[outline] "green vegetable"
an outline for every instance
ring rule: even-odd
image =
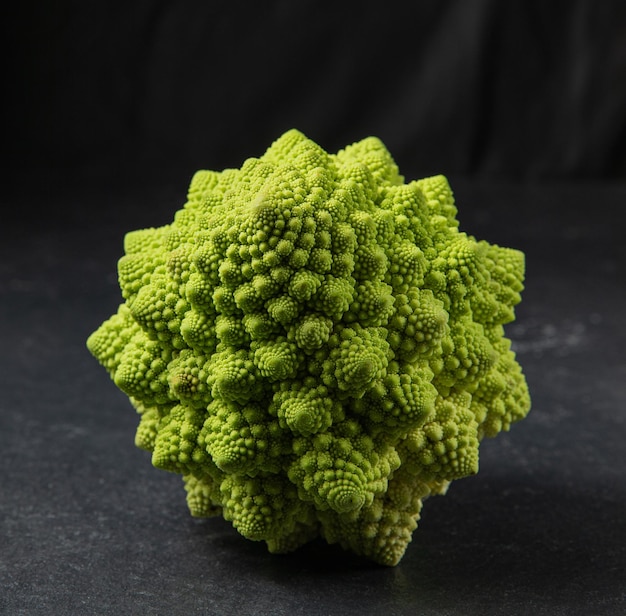
[[[405,183],[389,153],[377,138],[367,138],[332,155],[293,129],[275,141],[263,156],[246,160],[240,170],[198,171],[192,179],[186,203],[168,226],[128,232],[118,270],[123,302],[116,313],[88,338],[88,347],[141,415],[135,444],[151,452],[154,466],[183,475],[190,512],[195,516],[224,515],[245,538],[265,541],[271,552],[287,552],[318,536],[386,565],[396,565],[406,550],[426,496],[444,493],[452,480],[477,473],[481,438],[492,437],[526,415],[531,404],[525,380],[502,326],[511,321],[523,287],[524,255],[519,251],[488,244],[459,231],[454,200],[446,179],[440,176]]]

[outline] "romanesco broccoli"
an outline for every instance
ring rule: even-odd
[[[524,254],[479,241],[459,230],[452,191],[443,175],[406,183],[383,143],[370,136],[332,155],[294,129],[281,136],[260,158],[249,158],[240,169],[196,172],[185,203],[170,225],[128,232],[118,270],[123,300],[118,311],[88,338],[88,347],[141,415],[135,444],[151,452],[154,466],[182,475],[192,516],[224,515],[245,538],[265,541],[271,552],[287,552],[318,536],[386,565],[396,565],[406,550],[426,496],[444,493],[452,480],[477,473],[481,438],[506,430],[529,411],[530,400],[525,380],[502,327],[513,318],[523,285]]]

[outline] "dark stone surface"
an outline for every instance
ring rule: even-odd
[[[133,446],[136,417],[128,402],[85,349],[85,339],[120,302],[114,269],[125,230],[169,222],[186,187],[108,193],[92,184],[77,192],[36,194],[28,188],[2,206],[6,213],[0,250],[0,540],[0,613],[12,615],[62,614],[338,614],[435,615],[478,614],[614,615],[626,613],[626,321],[626,243],[624,239],[626,185],[482,185],[453,180],[463,229],[483,239],[527,252],[527,284],[516,322],[508,327],[529,382],[534,403],[530,416],[507,433],[482,444],[480,474],[453,484],[447,495],[426,502],[419,527],[403,560],[396,568],[378,567],[318,541],[289,556],[271,556],[262,544],[246,541],[221,519],[193,520],[188,514],[180,478],[152,468],[148,455]]]

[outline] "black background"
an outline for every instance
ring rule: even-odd
[[[142,0],[126,2],[20,2],[3,8],[4,114],[0,246],[0,613],[13,614],[455,614],[615,615],[625,613],[626,527],[626,242],[626,4],[619,1],[527,1],[469,0],[421,2],[219,2]],[[263,545],[246,541],[222,520],[194,521],[187,512],[180,478],[152,468],[148,456],[133,446],[136,415],[85,348],[85,339],[120,303],[115,268],[127,230],[167,223],[183,203],[189,178],[197,168],[236,167],[294,126],[331,152],[370,134],[383,138],[407,180],[444,172],[456,193],[461,228],[483,239],[526,251],[527,287],[510,333],[534,397],[532,414],[509,432],[481,445],[481,473],[454,484],[446,497],[429,500],[404,561],[394,569],[375,567],[319,541],[286,558],[268,555]]]
[[[139,181],[139,173],[177,178],[191,169],[239,166],[245,157],[261,154],[270,142],[287,129],[296,127],[332,152],[371,133],[383,139],[408,177],[421,177],[438,173],[504,180],[625,178],[626,170],[626,5],[619,1],[439,0],[410,2],[330,2],[323,0],[248,2],[237,0],[204,2],[153,0],[90,3],[66,1],[10,4],[3,19],[7,86],[4,97],[7,107],[4,142],[10,171],[29,168],[77,173],[94,170]]]

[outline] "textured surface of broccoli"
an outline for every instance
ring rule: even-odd
[[[405,183],[384,144],[371,136],[332,155],[294,129],[276,140],[261,157],[247,159],[240,169],[196,172],[185,203],[168,226],[128,232],[118,270],[123,300],[118,311],[88,338],[88,347],[141,415],[135,444],[151,452],[154,466],[183,475],[190,513],[202,517],[222,514],[246,538],[265,541],[271,552],[287,552],[318,536],[386,565],[396,565],[406,551],[426,496],[444,493],[451,481],[477,473],[481,438],[494,436],[525,416],[531,405],[526,383],[502,326],[511,321],[523,287],[524,254],[480,241],[459,230],[452,191],[443,175]]]

